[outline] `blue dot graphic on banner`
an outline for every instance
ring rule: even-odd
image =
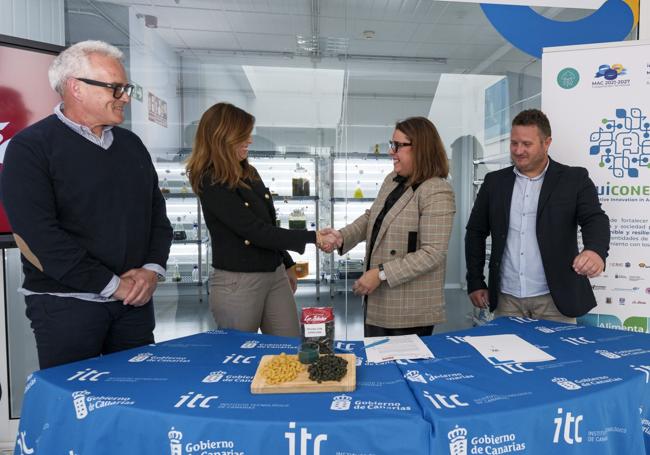
[[[610,170],[613,177],[618,178],[630,177],[639,178],[639,170],[643,168],[650,169],[650,123],[646,117],[639,108],[630,108],[629,112],[624,108],[617,108],[613,119],[603,118],[601,122],[603,126],[599,126],[597,130],[590,133],[590,142],[589,155],[599,157],[599,166]]]
[[[492,4],[481,4],[481,8],[488,19],[499,33],[514,46],[526,53],[540,59],[544,47],[619,41],[624,40],[638,22],[639,5],[637,0],[606,0],[601,7],[592,14],[579,20],[566,22],[547,18],[527,6]]]

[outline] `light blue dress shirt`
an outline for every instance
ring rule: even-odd
[[[549,163],[549,161],[541,174],[533,178],[527,177],[514,167],[516,178],[513,191],[510,209],[509,226],[506,244],[502,260],[501,279],[500,287],[502,292],[520,298],[544,295],[549,293],[548,287],[536,235],[537,208],[542,185]]]

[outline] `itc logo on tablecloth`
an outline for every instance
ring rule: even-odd
[[[494,367],[505,373],[510,375],[514,373],[525,373],[534,371],[535,370],[524,367],[522,363],[509,363],[511,364],[506,364],[494,365]]]
[[[296,452],[297,444],[297,435],[293,432],[285,432],[284,435],[288,442],[288,455],[320,455],[321,444],[329,439],[327,434],[320,434],[314,435],[309,432],[307,427],[300,428],[300,429],[299,444],[300,452]],[[289,429],[294,430],[296,429],[296,422],[289,422]],[[309,451],[309,441],[313,439],[313,450]]]
[[[355,345],[354,343],[348,343],[340,341],[336,341],[338,342],[335,342],[335,349],[343,351],[350,352],[354,351]]]
[[[199,408],[210,408],[210,401],[215,400],[219,398],[218,396],[206,396],[200,393],[196,393],[191,391],[183,395],[181,395],[179,401],[173,406],[176,408],[184,407],[191,408],[197,408],[197,404]]]
[[[563,441],[568,444],[581,443],[583,438],[580,435],[580,423],[583,419],[583,415],[573,416],[571,412],[567,412],[563,415],[563,408],[557,408],[558,416],[554,420],[555,426],[555,430],[553,439],[553,443],[560,443],[560,436],[563,436]]]
[[[454,394],[447,396],[440,394],[436,393],[432,396],[427,390],[423,391],[423,395],[433,404],[436,409],[452,409],[458,407],[465,407],[470,405],[468,403],[461,401],[458,394]]]
[[[102,372],[89,368],[76,372],[73,376],[67,378],[67,381],[73,381],[75,380],[80,381],[84,381],[97,382],[101,376],[108,375],[111,373],[107,371]]]
[[[645,374],[645,380],[646,384],[650,383],[650,365],[641,365],[637,366],[633,365],[630,365],[630,367],[637,371],[639,371]]]
[[[508,317],[508,319],[509,319],[520,324],[524,324],[533,323],[539,322],[539,320],[525,317]]]
[[[34,453],[34,449],[27,446],[26,439],[26,433],[25,431],[21,431],[18,435],[16,444],[20,450],[20,454],[16,454],[19,455],[30,455]]]
[[[233,353],[233,354],[226,356],[222,362],[224,364],[228,363],[237,364],[249,364],[253,361],[252,360],[256,358],[256,356],[244,356],[240,354],[237,354]]]
[[[594,344],[597,342],[589,340],[584,337],[560,337],[560,340],[573,345],[579,345]]]

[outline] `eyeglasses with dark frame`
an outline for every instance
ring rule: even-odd
[[[90,85],[108,88],[113,90],[113,96],[115,99],[119,99],[125,94],[130,97],[133,91],[135,86],[132,84],[124,84],[108,83],[90,79],[84,78],[75,78],[75,79],[83,82]]]
[[[400,148],[413,145],[412,144],[412,143],[397,142],[397,141],[390,140],[389,143],[390,149],[391,149],[396,153],[398,152]]]

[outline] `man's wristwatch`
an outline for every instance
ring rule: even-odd
[[[378,265],[379,273],[378,275],[381,281],[386,281],[387,279],[384,269],[383,263]]]

